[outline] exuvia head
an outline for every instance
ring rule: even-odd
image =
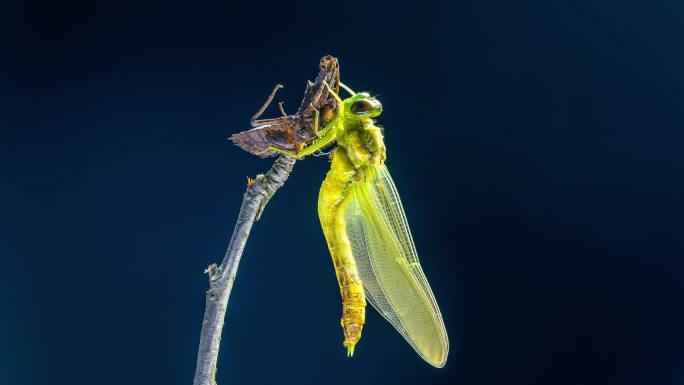
[[[371,118],[379,116],[382,112],[382,105],[379,100],[376,99],[366,92],[359,92],[344,101],[345,109],[351,113],[358,116]]]

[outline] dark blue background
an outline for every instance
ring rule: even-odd
[[[681,384],[684,380],[683,284],[684,172],[684,3],[677,1],[454,1],[441,4],[425,2],[321,2],[296,4],[249,2],[109,2],[13,1],[0,4],[0,58],[0,384],[188,384],[192,381],[207,281],[202,269],[222,257],[245,187],[245,177],[267,170],[272,161],[257,159],[226,142],[226,136],[248,128],[249,119],[277,81],[287,86],[280,96],[289,112],[298,107],[306,80],[315,77],[319,56],[329,53],[340,58],[343,80],[353,88],[380,94],[390,168],[402,195],[422,262],[443,311],[453,348],[444,370],[426,365],[390,326],[372,310],[355,358],[347,359],[341,344],[339,293],[316,213],[317,191],[329,164],[321,157],[299,162],[286,185],[274,198],[249,239],[231,299],[219,365],[219,384]]]

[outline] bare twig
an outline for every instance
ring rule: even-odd
[[[200,340],[194,385],[215,385],[216,368],[221,336],[227,305],[241,256],[254,221],[259,219],[266,205],[277,190],[284,184],[295,163],[294,159],[280,156],[266,175],[258,175],[254,181],[250,180],[228,248],[220,266],[213,264],[208,267],[206,271],[209,275],[210,287],[206,294],[206,304]],[[309,145],[316,137],[314,119],[319,118],[319,124],[326,124],[326,113],[333,113],[338,104],[325,85],[331,84],[339,88],[339,64],[336,58],[328,55],[321,58],[319,66],[320,72],[313,83],[308,83],[301,106],[295,114],[272,119],[257,119],[270,104],[281,85],[277,85],[263,106],[252,119],[252,124],[255,128],[232,136],[231,140],[250,153],[262,156],[269,156],[276,153],[268,150],[269,146],[276,146],[291,151],[298,151],[302,145]],[[281,114],[286,115],[281,105]],[[315,111],[322,111],[321,116]]]
[[[294,159],[286,157],[279,157],[271,168],[265,175],[258,175],[254,181],[250,183],[244,196],[237,222],[224,258],[220,265],[212,264],[206,269],[209,276],[210,287],[206,294],[206,304],[200,340],[194,385],[215,385],[216,368],[222,330],[229,298],[241,257],[252,226],[256,218],[263,210],[267,202],[284,183],[287,179],[295,163]]]

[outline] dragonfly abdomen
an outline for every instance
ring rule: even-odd
[[[360,338],[365,320],[365,310],[366,304],[363,287],[352,252],[351,244],[347,234],[346,224],[343,215],[352,181],[357,170],[348,159],[344,148],[339,147],[335,150],[331,167],[321,187],[318,205],[321,223],[334,264],[342,298],[343,307],[341,323],[343,328],[345,339],[343,344],[348,350],[348,355],[352,355],[356,344]]]

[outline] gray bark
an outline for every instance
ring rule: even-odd
[[[231,291],[236,275],[238,266],[253,223],[257,220],[268,201],[287,179],[295,163],[294,159],[282,156],[276,160],[271,169],[264,175],[258,175],[251,186],[247,188],[233,233],[226,253],[220,265],[212,264],[206,270],[209,276],[209,289],[206,294],[206,303],[198,353],[196,370],[193,385],[216,385],[215,379],[221,336],[224,320]]]

